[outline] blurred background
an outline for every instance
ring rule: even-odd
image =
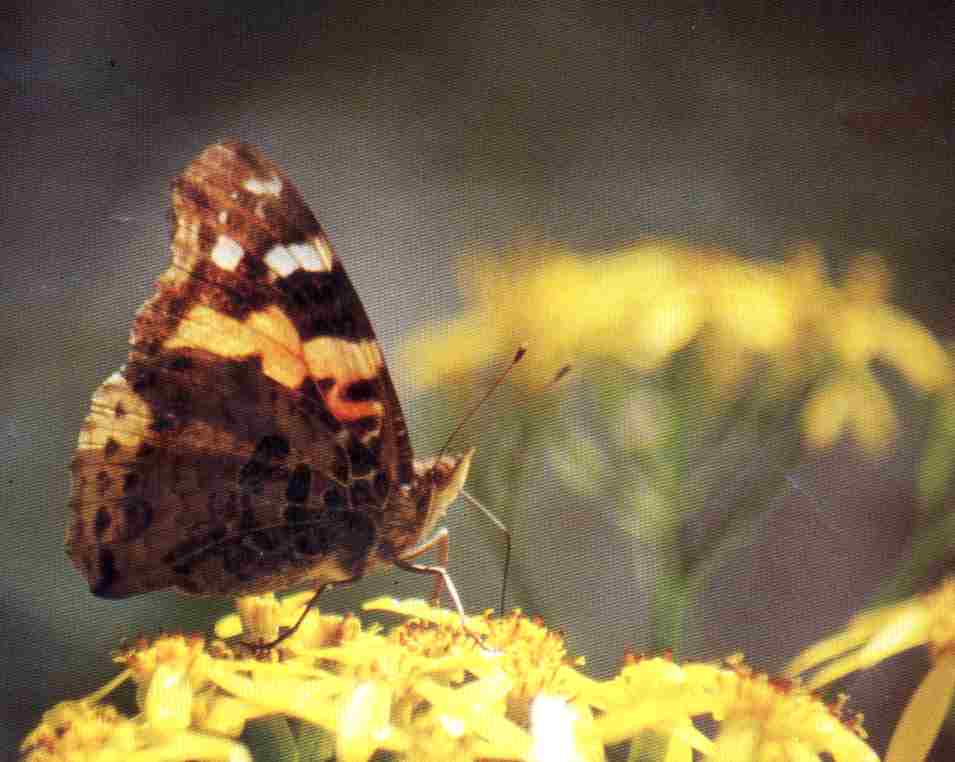
[[[10,753],[51,704],[88,693],[116,672],[109,656],[123,638],[170,629],[208,630],[229,601],[194,601],[164,592],[117,602],[95,599],[63,553],[70,456],[92,392],[125,358],[129,324],[168,261],[168,182],[208,143],[232,135],[257,145],[286,169],[327,229],[376,325],[420,455],[433,453],[521,340],[529,340],[528,366],[463,431],[457,446],[478,445],[473,490],[513,528],[514,554],[507,604],[544,616],[599,678],[613,674],[624,652],[675,647],[681,658],[716,658],[741,650],[756,669],[774,671],[869,603],[927,587],[947,569],[945,547],[913,564],[913,541],[947,505],[948,447],[939,432],[939,403],[949,386],[940,347],[952,337],[955,211],[955,10],[833,10],[831,4],[612,4],[556,1],[519,3],[15,3],[0,14],[2,111],[0,306],[0,652],[4,653],[0,748]],[[497,606],[502,582],[503,539],[476,511],[460,506],[450,514],[451,572],[470,611]],[[704,312],[692,324],[675,301],[649,319],[670,337],[652,358],[627,348],[627,310],[645,306],[621,300],[615,326],[592,320],[611,271],[631,294],[654,293],[675,270]],[[879,751],[929,662],[919,650],[842,681]],[[323,609],[344,611],[377,594],[426,595],[428,582],[393,571],[323,596]],[[768,318],[730,284],[786,293],[783,333],[759,334]],[[880,353],[879,330],[864,319],[889,303],[910,332]],[[951,759],[955,738],[947,730],[932,758]],[[575,369],[555,388],[545,383],[566,362]],[[869,337],[867,346],[845,346],[840,331]],[[578,312],[573,297],[578,289],[592,300]]]

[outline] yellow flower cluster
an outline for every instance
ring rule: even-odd
[[[807,245],[782,263],[753,262],[723,253],[651,241],[607,256],[584,258],[561,250],[501,258],[470,258],[461,263],[460,282],[470,306],[459,317],[424,327],[406,343],[401,357],[421,389],[456,381],[480,371],[524,344],[529,348],[528,360],[514,374],[530,387],[543,386],[560,366],[586,364],[587,359],[613,359],[640,372],[656,371],[690,343],[698,343],[707,375],[725,396],[755,367],[770,367],[781,390],[811,383],[815,389],[804,411],[803,426],[807,441],[814,447],[828,446],[844,431],[851,431],[866,450],[877,452],[890,441],[897,424],[891,400],[872,373],[871,362],[877,360],[894,367],[919,391],[930,392],[952,382],[950,358],[926,328],[889,302],[890,275],[881,258],[870,254],[855,260],[841,285],[829,280],[820,254]]]
[[[950,709],[955,692],[955,579],[948,579],[932,592],[857,615],[849,623],[845,630],[812,646],[797,656],[788,669],[789,674],[800,674],[829,663],[814,674],[808,686],[819,689],[855,671],[869,668],[903,651],[919,646],[927,646],[934,664],[910,700],[898,723],[885,758],[887,762],[919,762],[925,759]]]
[[[299,629],[274,649],[266,650],[174,635],[138,642],[117,657],[127,669],[95,696],[60,704],[49,712],[22,745],[23,762],[184,762],[188,760],[249,761],[252,755],[238,738],[250,720],[277,715],[313,728],[328,740],[322,758],[333,756],[340,762],[365,762],[382,749],[399,759],[428,762],[494,759],[534,762],[603,762],[606,746],[653,735],[669,762],[692,762],[694,749],[709,758],[737,762],[785,759],[821,760],[825,752],[838,762],[876,761],[856,720],[841,722],[841,707],[825,705],[794,682],[773,681],[749,671],[738,659],[722,664],[678,664],[667,658],[627,658],[618,676],[608,681],[591,680],[576,669],[580,662],[567,657],[562,636],[517,612],[505,617],[470,617],[464,628],[457,614],[419,602],[384,599],[369,602],[364,608],[397,613],[409,618],[386,633],[375,625],[365,630],[356,618],[308,613]],[[297,615],[304,601],[300,595],[281,602],[268,595],[244,600],[239,616],[220,622],[220,631],[241,629],[244,639],[255,639]],[[104,694],[129,677],[135,682],[139,714],[127,718],[100,702]],[[721,729],[713,740],[696,729],[694,719],[710,716]]]

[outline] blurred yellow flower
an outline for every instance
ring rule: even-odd
[[[663,243],[647,243],[601,259],[584,259],[563,251],[547,251],[533,257],[473,258],[462,261],[459,278],[470,305],[464,314],[452,320],[429,325],[413,335],[403,348],[401,361],[415,369],[414,380],[423,389],[447,380],[466,376],[487,366],[494,358],[511,356],[518,345],[528,345],[529,357],[514,375],[532,387],[548,382],[560,366],[594,356],[611,356],[642,370],[656,369],[674,352],[687,345],[701,328],[704,315],[697,286],[690,277],[679,249]]]
[[[708,376],[724,396],[733,391],[758,362],[766,363],[780,371],[777,380],[783,382],[783,392],[814,371],[813,361],[822,351],[814,325],[831,298],[832,289],[826,281],[822,258],[814,247],[802,246],[793,256],[781,263],[750,262],[725,253],[709,254],[698,261],[695,274],[706,297],[707,330],[701,334],[703,363]]]
[[[651,371],[659,367],[675,352],[688,345],[702,328],[705,317],[703,295],[692,278],[685,252],[661,243],[637,245],[605,259],[589,261],[589,277],[593,284],[594,297],[586,332],[572,354],[565,356],[572,361],[581,356],[609,356],[642,371]],[[569,314],[575,314],[571,305]]]
[[[546,251],[522,257],[474,258],[462,262],[459,279],[470,306],[457,318],[420,329],[406,344],[401,357],[422,389],[465,378],[512,354],[518,345],[528,345],[528,358],[513,375],[535,389],[545,385],[558,367],[592,358],[610,358],[643,373],[663,367],[678,351],[697,341],[704,371],[720,396],[728,398],[755,367],[772,370],[764,395],[774,398],[809,384],[816,384],[802,419],[808,445],[818,448],[831,446],[844,431],[850,431],[868,453],[883,453],[897,429],[894,405],[873,374],[872,363],[878,361],[896,368],[914,388],[928,394],[953,382],[952,362],[926,327],[886,301],[892,289],[889,270],[883,259],[870,253],[853,261],[842,286],[829,282],[819,250],[804,244],[782,263],[752,262],[730,254],[650,241],[601,257],[582,258],[565,251]]]
[[[796,294],[783,277],[781,268],[755,263],[729,256],[708,257],[698,269],[698,277],[706,295],[709,321],[717,332],[733,337],[733,343],[746,350],[768,354],[793,343],[796,337],[797,319],[800,304],[795,298]]]
[[[809,446],[820,449],[833,445],[842,433],[850,430],[863,449],[872,454],[882,453],[891,441],[897,428],[897,422],[893,404],[888,394],[869,371],[863,368],[852,372],[842,372],[828,379],[815,389],[803,410],[803,429]]]
[[[927,645],[934,664],[919,688],[911,698],[897,726],[885,758],[885,762],[918,762],[925,759],[949,710],[955,690],[955,579],[949,579],[932,592],[895,604],[862,613],[851,620],[845,630],[807,648],[786,669],[791,674],[799,674],[829,662],[814,675],[808,684],[814,691],[855,671],[869,668],[901,652],[920,645]]]
[[[899,309],[887,303],[891,285],[889,271],[883,260],[875,255],[868,255],[853,261],[841,292],[842,298],[834,302],[826,313],[822,327],[841,366],[855,369],[875,360],[880,360],[895,367],[914,387],[924,392],[936,391],[953,380],[951,363],[943,348],[926,328]]]

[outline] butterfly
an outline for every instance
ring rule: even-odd
[[[436,527],[465,483],[474,451],[415,461],[405,420],[380,347],[360,299],[317,220],[283,172],[255,148],[236,140],[209,145],[172,184],[172,263],[158,280],[156,291],[134,317],[127,363],[97,388],[72,461],[71,521],[66,534],[67,553],[97,596],[119,598],[171,587],[189,595],[241,596],[308,584],[316,587],[357,580],[376,567],[390,565],[435,576],[435,596],[445,584],[460,610],[460,602],[446,571],[449,535]],[[431,548],[438,548],[439,564],[431,566],[413,562]]]

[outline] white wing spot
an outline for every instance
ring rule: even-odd
[[[218,215],[218,222],[224,226],[228,221],[228,212],[225,210],[221,210]]]
[[[223,269],[231,272],[235,270],[244,255],[244,250],[237,242],[225,235],[220,235],[211,253],[211,257],[214,263]]]
[[[255,177],[250,177],[243,183],[243,187],[250,192],[256,195],[264,195],[279,196],[282,190],[282,182],[279,177],[274,175],[266,181]]]
[[[306,242],[296,242],[289,245],[289,249],[294,257],[298,260],[304,270],[311,272],[322,271],[325,269],[322,265],[321,259],[310,243]]]
[[[265,261],[271,270],[281,277],[286,277],[293,272],[299,269],[299,264],[296,259],[288,249],[280,244],[275,244],[265,256]]]
[[[289,248],[305,270],[311,272],[326,272],[331,270],[331,258],[328,251],[315,247],[321,240],[316,238],[306,242],[300,242],[289,245]]]

